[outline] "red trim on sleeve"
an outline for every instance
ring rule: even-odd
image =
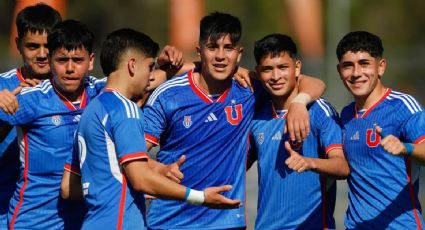
[[[416,141],[415,139],[414,144],[419,144],[425,141],[425,136],[423,136],[419,137]]]
[[[145,152],[136,152],[138,153],[127,154],[119,159],[119,163],[122,164],[126,162],[140,159],[144,159],[148,158],[148,154]]]
[[[157,137],[151,135],[147,133],[145,133],[145,136],[144,134],[146,141],[147,141],[157,146],[159,145],[159,138],[155,138]]]
[[[81,171],[80,169],[69,164],[65,164],[64,167],[65,170],[75,174],[79,176],[81,176]]]
[[[330,145],[325,149],[326,154],[327,156],[328,152],[334,149],[342,149],[342,145],[340,144],[334,144]]]

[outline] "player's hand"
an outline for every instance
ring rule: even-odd
[[[169,68],[173,68],[178,69],[182,67],[184,62],[183,57],[183,53],[175,47],[167,45],[168,46],[165,46],[160,54],[157,59],[157,63],[160,67],[160,68],[168,64]]]
[[[0,91],[0,109],[2,109],[5,113],[10,115],[14,114],[18,110],[19,106],[16,96],[18,94],[19,94],[23,87],[19,86],[16,88],[11,92],[9,90],[5,89]]]
[[[177,161],[169,165],[166,165],[165,168],[164,172],[162,174],[166,176],[168,178],[178,183],[182,182],[181,181],[184,177],[183,173],[180,170],[180,166],[185,162],[186,158],[185,154],[184,156],[183,154]]]
[[[246,69],[242,67],[238,67],[236,72],[233,77],[239,84],[245,88],[249,87],[251,90],[252,91],[253,91],[253,87],[251,81],[251,77],[256,74],[255,73]]]
[[[284,131],[285,135],[288,131],[289,132],[289,136],[291,141],[296,141],[299,143],[306,139],[310,131],[309,113],[306,107],[307,106],[301,103],[295,102],[290,104],[286,117],[286,121]]]
[[[25,78],[25,81],[20,83],[20,86],[23,87],[32,87],[37,85],[42,81],[38,79],[31,79],[27,78],[26,80]]]
[[[237,199],[233,200],[221,195],[222,192],[230,191],[233,187],[230,185],[223,185],[225,186],[212,187],[206,188],[204,191],[205,199],[203,205],[211,208],[218,209],[235,209],[240,207],[241,205],[241,200]]]
[[[286,159],[285,164],[286,164],[288,168],[292,169],[294,171],[301,173],[310,170],[314,167],[314,164],[311,159],[304,157],[292,149],[288,141],[285,141],[285,149],[287,150],[289,157]]]
[[[381,146],[389,153],[396,156],[403,156],[406,154],[407,150],[402,142],[396,137],[390,134],[386,134],[380,126],[376,125],[375,128],[376,133],[380,135],[381,137]]]

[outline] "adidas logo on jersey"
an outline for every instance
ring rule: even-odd
[[[214,113],[210,113],[207,118],[204,122],[207,123],[208,122],[217,121],[217,118]]]
[[[359,131],[355,131],[357,132],[352,136],[351,135],[350,140],[355,141],[359,140]]]
[[[279,131],[273,135],[272,140],[278,141],[282,140],[282,133]]]

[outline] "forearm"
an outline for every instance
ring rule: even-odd
[[[125,170],[128,178],[132,186],[136,191],[143,192],[156,197],[163,199],[169,199],[184,200],[186,189],[187,188],[175,182],[158,173],[152,169],[150,164],[146,164],[146,162],[141,161],[137,162],[131,162],[125,166]],[[144,173],[137,173],[142,171]]]
[[[423,165],[425,165],[425,142],[424,142],[417,144],[413,144],[413,150],[410,156],[409,157],[413,160],[418,162]]]
[[[66,170],[64,170],[64,172],[61,183],[61,194],[62,198],[67,199],[79,201],[79,200],[83,200],[82,186],[81,183],[81,177],[77,175]]]
[[[156,172],[161,174],[162,170],[167,166],[153,159],[149,158],[148,160],[148,164],[150,168],[151,169]]]
[[[349,174],[350,170],[347,161],[343,158],[345,157],[336,156],[331,158],[326,159],[314,158],[309,158],[312,162],[313,166],[311,170],[325,176],[331,177],[337,179],[345,179]]]

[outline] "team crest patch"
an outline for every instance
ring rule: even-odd
[[[52,117],[52,123],[57,126],[61,124],[61,116],[59,115],[55,115],[53,116]]]
[[[183,124],[185,128],[190,128],[192,124],[191,116],[184,116]]]
[[[264,141],[264,133],[262,132],[263,133],[259,133],[257,138],[257,142],[260,146]]]

